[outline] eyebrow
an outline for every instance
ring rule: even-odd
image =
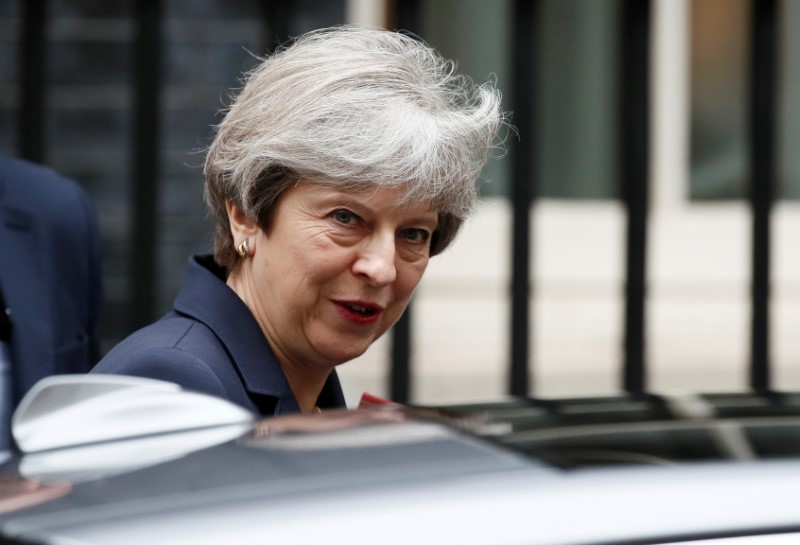
[[[349,191],[346,189],[328,186],[318,185],[313,190],[321,190],[323,193],[316,193],[320,203],[324,205],[330,204],[330,201],[335,201],[341,198],[346,198],[340,203],[344,206],[354,206],[364,208],[370,208],[369,201],[370,195],[364,195],[364,193],[358,190]],[[430,209],[421,216],[417,216],[409,219],[408,221],[414,223],[426,223],[431,222],[434,230],[438,225],[439,214],[436,210]],[[403,205],[409,207],[414,206],[418,203],[412,202]],[[432,215],[429,219],[428,214]]]

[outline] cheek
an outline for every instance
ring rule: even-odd
[[[427,263],[427,259],[422,262],[406,263],[398,266],[397,271],[397,275],[396,290],[399,297],[409,298],[421,280],[426,269]]]
[[[310,244],[299,250],[290,258],[290,262],[285,270],[285,274],[294,276],[296,282],[313,283],[325,282],[339,276],[343,272],[350,269],[352,258],[351,253],[346,249],[324,244]]]

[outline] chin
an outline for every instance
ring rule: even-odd
[[[370,345],[368,344],[362,348],[357,348],[353,346],[341,347],[322,347],[318,352],[323,355],[326,360],[337,366],[357,358],[365,353]]]
[[[333,359],[334,362],[337,366],[355,359],[359,357],[364,354],[366,350],[355,352],[349,352],[346,354],[341,354],[340,356]]]
[[[308,337],[315,352],[332,365],[339,365],[359,357],[365,353],[375,341],[379,339],[386,330],[381,331],[380,336],[375,330],[358,334],[330,329]]]

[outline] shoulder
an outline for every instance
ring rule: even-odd
[[[35,217],[40,221],[56,228],[64,227],[68,233],[78,231],[87,236],[96,236],[96,213],[86,190],[77,182],[47,167],[19,159],[0,156],[0,197],[4,203],[13,208]]]
[[[194,320],[172,314],[167,317],[136,332],[117,345],[93,368],[92,373],[120,374],[152,378],[176,383],[184,388],[230,399],[230,391],[236,379],[232,364],[224,348],[209,328]]]
[[[78,280],[85,278],[89,281],[89,288],[98,292],[101,290],[101,240],[96,210],[86,190],[75,181],[62,175],[47,167],[0,154],[0,205],[5,227],[25,231],[32,230],[38,236],[37,249],[41,251],[44,262],[74,271]]]
[[[0,155],[0,176],[6,186],[5,191],[7,198],[15,199],[46,199],[76,199],[81,200],[87,197],[85,190],[75,181],[47,167],[19,159]],[[40,203],[46,206],[48,203]]]

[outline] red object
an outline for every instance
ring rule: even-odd
[[[358,407],[360,409],[374,407],[376,406],[389,405],[399,406],[399,404],[387,399],[382,398],[366,392],[364,392],[361,397]]]

